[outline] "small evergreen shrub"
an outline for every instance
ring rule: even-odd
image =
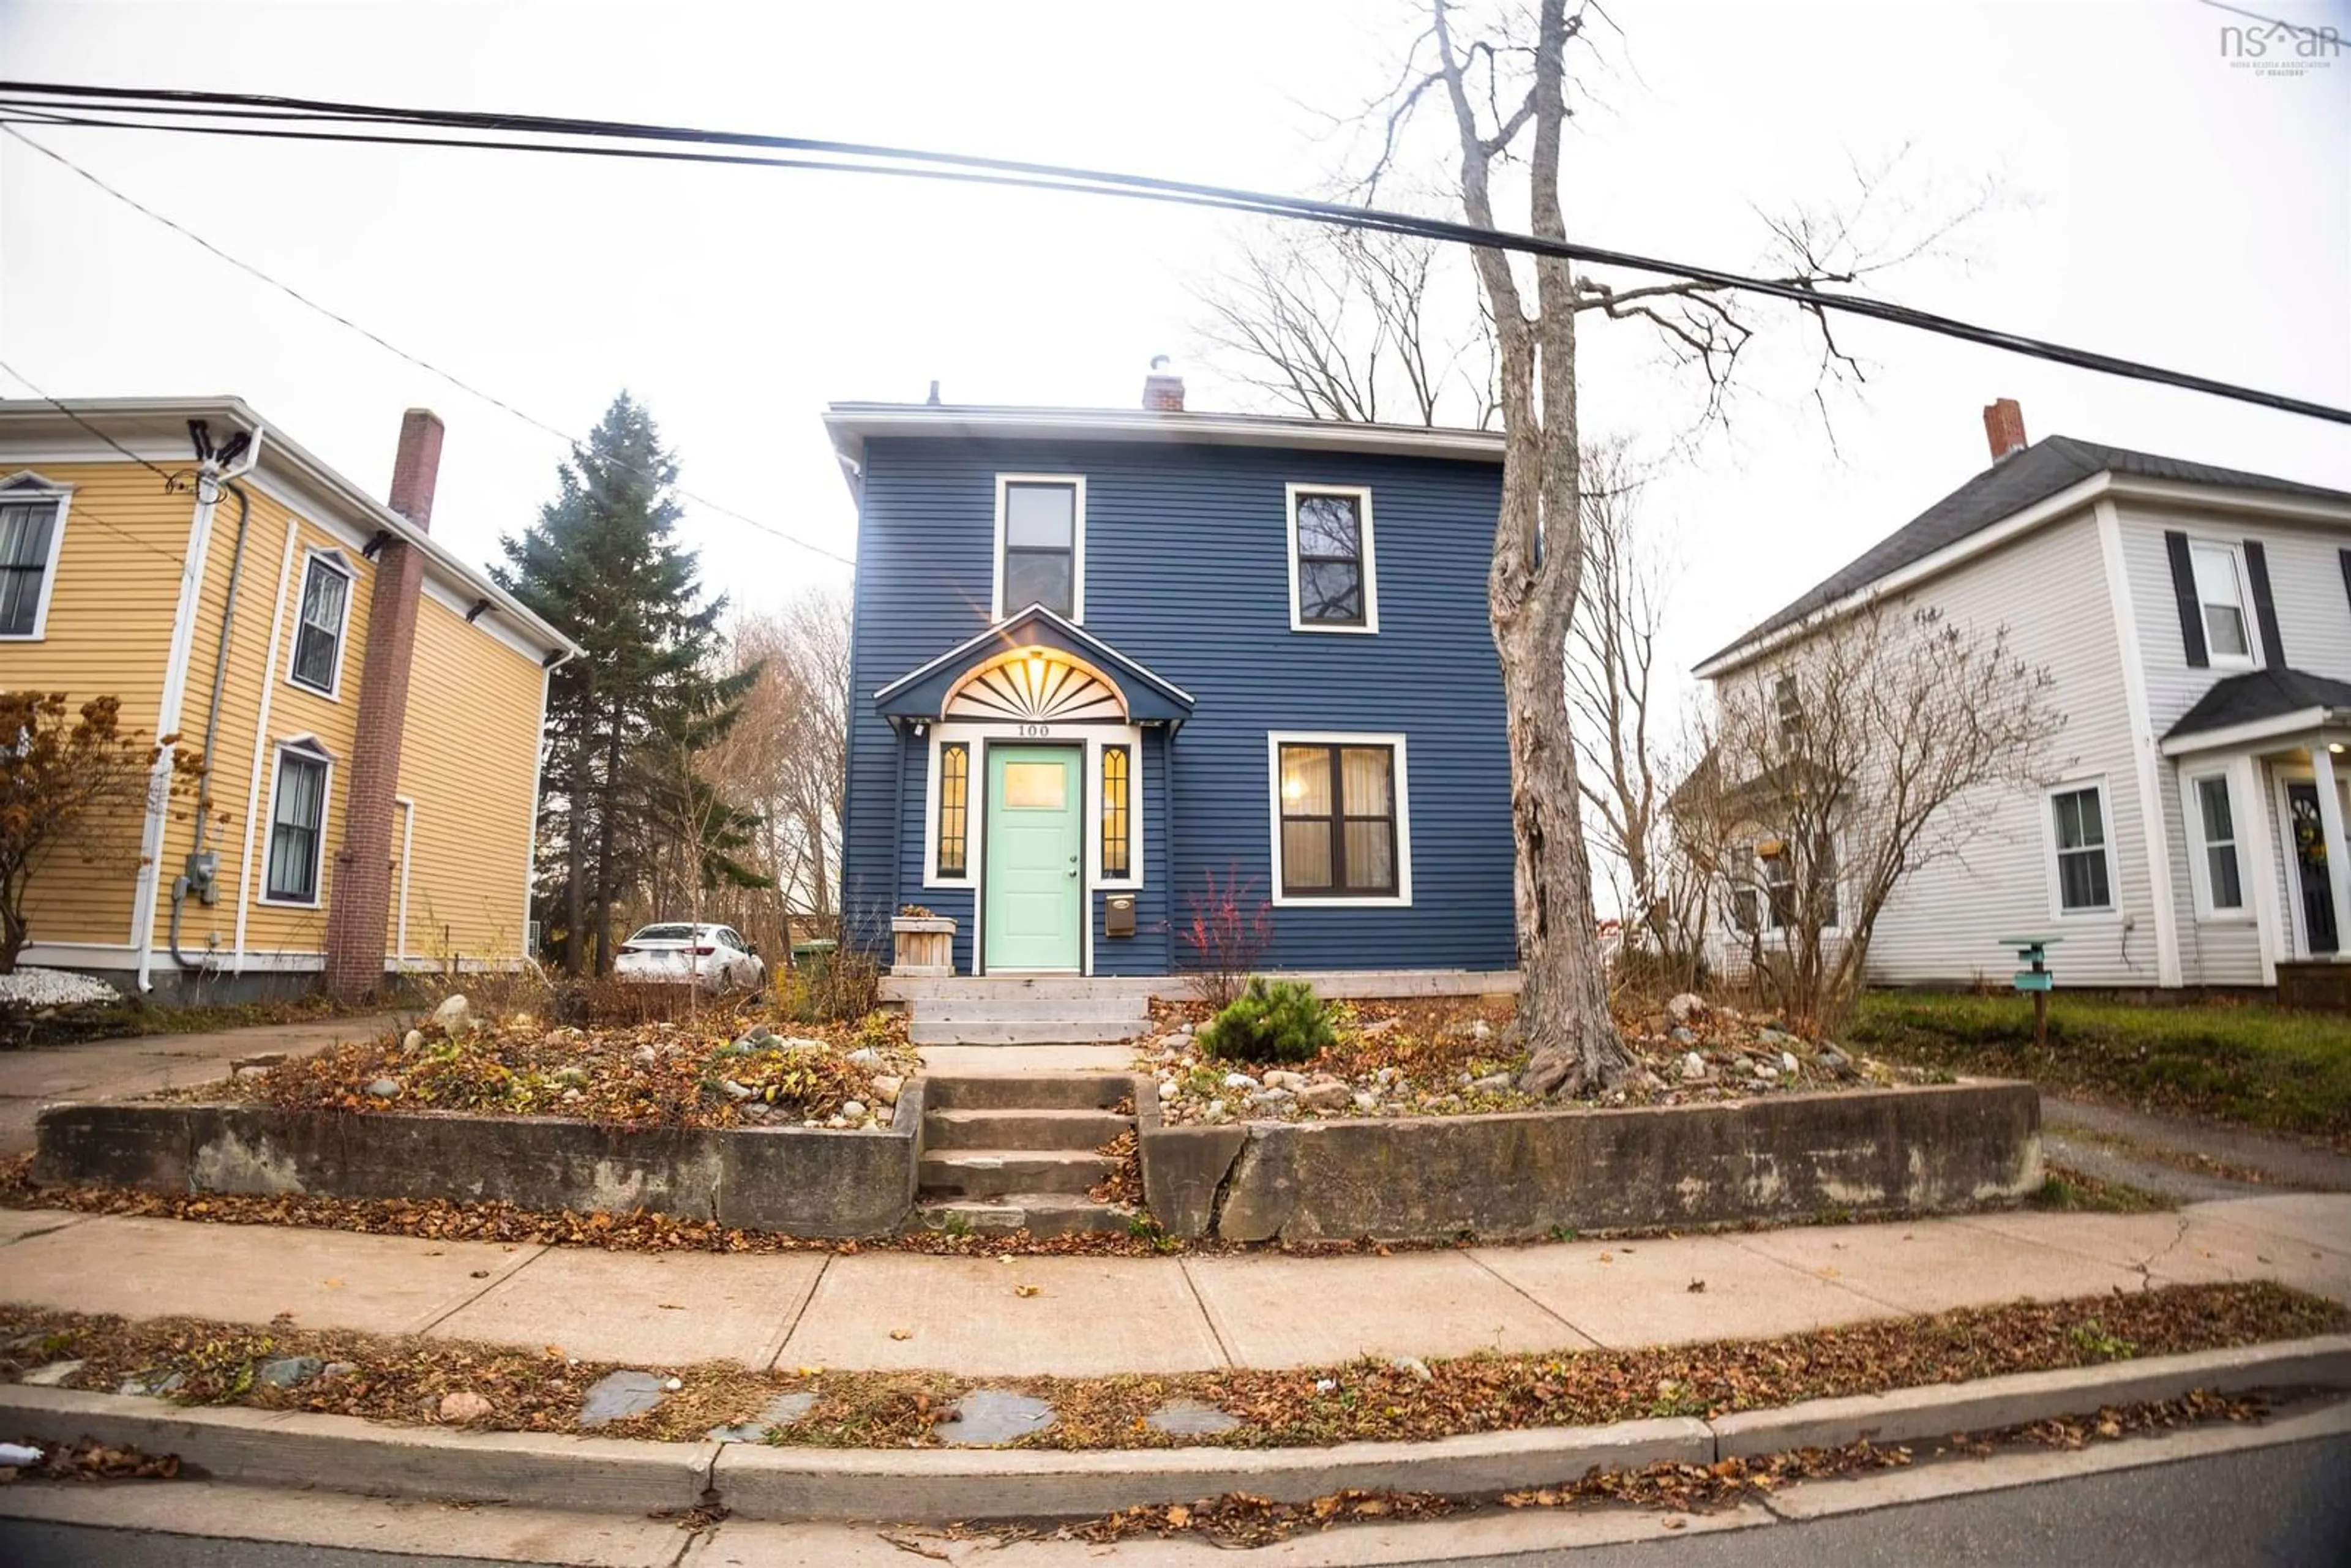
[[[1210,1058],[1222,1061],[1300,1062],[1310,1060],[1336,1042],[1325,1005],[1304,981],[1269,981],[1261,976],[1251,977],[1246,989],[1199,1032],[1203,1049]]]

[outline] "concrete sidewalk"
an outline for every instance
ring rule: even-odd
[[[399,1015],[387,1013],[195,1033],[180,1033],[0,1051],[0,1158],[32,1151],[35,1120],[41,1106],[55,1101],[119,1099],[227,1078],[236,1058],[269,1051],[303,1054],[345,1040],[365,1040],[393,1027]]]
[[[750,1256],[630,1253],[0,1209],[0,1299],[140,1319],[178,1313],[258,1324],[288,1312],[299,1324],[564,1347],[572,1355],[658,1367],[728,1358],[752,1367],[935,1368],[970,1375],[1086,1375],[1326,1364],[1364,1354],[1434,1355],[1651,1344],[1776,1335],[1882,1316],[2188,1282],[2270,1279],[2351,1302],[2351,1195],[2311,1194],[2231,1200],[2147,1216],[2010,1213],[1896,1224],[1809,1228],[1630,1243],[1578,1243],[1318,1258],[1241,1255],[1155,1258],[941,1257],[884,1251]]]

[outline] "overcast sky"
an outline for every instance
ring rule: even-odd
[[[584,431],[622,386],[651,405],[696,493],[847,554],[854,516],[818,420],[830,400],[919,400],[935,377],[949,401],[1134,406],[1151,354],[1185,356],[1194,409],[1247,406],[1241,391],[1196,360],[1195,287],[1230,261],[1238,231],[1225,217],[1135,204],[795,173],[446,152],[294,146],[85,129],[32,133],[129,193],[413,353],[565,430]],[[2199,4],[1614,4],[1625,34],[1569,148],[1569,228],[1592,242],[1741,266],[1761,256],[1759,212],[1836,200],[1851,175],[1907,148],[1897,188],[1928,214],[1993,181],[2001,204],[1962,232],[1965,256],[1928,260],[1882,281],[1882,293],[1948,313],[2335,404],[2351,404],[2351,53],[2294,78],[2232,68],[2219,42],[2236,17]],[[1323,189],[1359,150],[1332,126],[1385,87],[1419,16],[1405,0],[685,5],[0,3],[0,69],[13,78],[225,89],[418,105],[593,115],[950,148],[1301,192]],[[1646,514],[1677,542],[1670,658],[1686,667],[1986,465],[1980,406],[2013,395],[2035,436],[2059,433],[2351,487],[2351,437],[2342,428],[1861,324],[1840,329],[1871,372],[1863,394],[1813,408],[1812,340],[1782,322],[1731,420],[1666,469]],[[433,405],[450,425],[434,533],[483,561],[550,496],[560,444],[308,311],[20,146],[0,143],[0,355],[61,396],[235,392],[359,483],[382,492],[402,408]],[[1688,424],[1689,405],[1634,326],[1595,333],[1585,362],[1585,423],[1658,448]],[[707,578],[753,610],[847,570],[719,515],[688,507]],[[2252,6],[2351,36],[2351,5],[2254,1]]]

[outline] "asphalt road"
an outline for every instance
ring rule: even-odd
[[[2283,1568],[2351,1563],[2351,1437],[2256,1449],[1834,1518],[1633,1545],[1482,1558],[1479,1568],[1946,1568],[2059,1564],[2086,1568]],[[483,1559],[414,1556],[0,1521],[0,1565],[49,1568],[472,1568]]]

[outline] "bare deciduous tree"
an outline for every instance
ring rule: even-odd
[[[1818,1035],[1834,1031],[1861,989],[1876,925],[1894,892],[1921,869],[1961,854],[2011,790],[2043,782],[2064,720],[2050,699],[2052,675],[2012,653],[2004,627],[1980,632],[1931,608],[1880,600],[1832,622],[1778,656],[1729,677],[1719,689],[1716,740],[1697,786],[1674,799],[1690,845],[1736,906],[1766,983],[1794,1024]]]
[[[1520,956],[1524,981],[1517,1016],[1531,1051],[1520,1085],[1532,1092],[1587,1093],[1611,1087],[1632,1073],[1635,1062],[1614,1029],[1593,915],[1590,863],[1580,825],[1581,791],[1566,702],[1565,651],[1585,570],[1576,344],[1581,314],[1644,320],[1685,368],[1705,377],[1708,414],[1717,414],[1755,329],[1742,304],[1716,286],[1687,278],[1620,285],[1549,256],[1518,263],[1499,249],[1472,252],[1499,347],[1499,392],[1506,439],[1501,499],[1489,582],[1489,612],[1509,708]],[[1562,141],[1570,117],[1568,57],[1604,16],[1595,5],[1548,0],[1505,7],[1473,37],[1461,28],[1453,0],[1429,0],[1429,26],[1414,42],[1384,118],[1384,141],[1370,180],[1388,172],[1416,106],[1434,94],[1449,110],[1463,215],[1477,227],[1499,228],[1493,173],[1508,161],[1525,169],[1528,227],[1544,239],[1568,238],[1561,183]],[[1932,246],[1931,237],[1873,257],[1857,221],[1802,214],[1772,228],[1792,287],[1853,282],[1865,272]],[[1834,381],[1860,373],[1817,308],[1802,307],[1822,330],[1821,376]]]
[[[1228,373],[1288,410],[1320,419],[1489,427],[1499,413],[1493,389],[1495,347],[1491,321],[1447,284],[1459,254],[1433,241],[1379,231],[1329,228],[1269,227],[1246,246],[1239,268],[1198,295],[1208,317],[1200,336]]]

